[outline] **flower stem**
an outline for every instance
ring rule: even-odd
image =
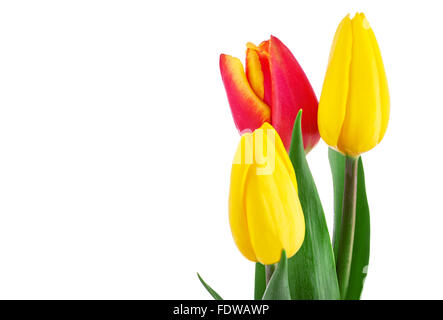
[[[345,299],[349,285],[354,241],[356,214],[357,180],[358,164],[358,157],[346,156],[345,178],[344,185],[344,190],[342,212],[342,219],[336,267],[339,286],[340,290],[341,298]]]

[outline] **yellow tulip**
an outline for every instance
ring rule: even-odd
[[[246,133],[242,135],[232,167],[229,203],[229,211],[230,225],[234,240],[241,253],[249,260],[267,265],[277,263],[280,259],[283,248],[290,259],[299,249],[303,243],[305,232],[305,223],[302,208],[299,200],[295,172],[281,139],[271,125],[266,122],[259,128],[252,133]]]
[[[329,62],[324,82],[318,110],[318,124],[321,137],[329,145],[347,155],[355,157],[371,149],[381,141],[386,131],[389,118],[389,92],[384,68],[379,48],[373,32],[363,13],[357,13],[354,18],[350,19],[349,15],[344,18],[337,29],[330,53]]]

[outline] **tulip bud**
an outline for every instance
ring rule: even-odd
[[[272,36],[270,40],[262,42],[258,47],[248,42],[246,54],[246,73],[240,60],[231,56],[222,54],[220,58],[220,68],[222,77],[235,123],[241,134],[244,130],[252,131],[258,128],[265,122],[271,123],[280,136],[286,149],[289,150],[294,122],[299,110],[303,109],[302,131],[305,151],[309,152],[319,140],[319,136],[317,124],[317,114],[318,102],[314,92],[304,72],[288,48],[276,37]]]
[[[357,13],[351,21],[349,15],[344,18],[337,29],[331,50],[328,67],[324,82],[318,110],[318,124],[321,137],[330,146],[349,156],[357,156],[371,149],[381,141],[386,131],[389,118],[389,94],[385,72],[379,48],[373,32],[363,13]]]
[[[283,248],[290,259],[299,249],[303,243],[305,232],[305,224],[303,212],[298,196],[297,184],[294,169],[280,138],[271,125],[264,123],[261,127],[253,132],[242,135],[232,168],[229,207],[230,224],[234,240],[240,251],[247,259],[267,265],[277,263],[280,259]]]

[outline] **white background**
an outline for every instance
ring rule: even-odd
[[[228,223],[227,204],[231,161],[239,139],[233,123],[218,67],[219,53],[227,53],[244,59],[245,42],[259,43],[273,34],[280,38],[292,51],[306,72],[316,92],[320,94],[331,43],[337,25],[344,16],[357,10],[365,12],[375,32],[382,51],[390,88],[392,110],[388,131],[382,143],[364,156],[372,223],[371,258],[363,299],[443,298],[443,261],[442,158],[441,149],[443,106],[442,99],[443,49],[440,1],[226,1],[5,1],[0,4],[0,298],[66,298],[205,299],[209,297],[196,278],[197,270],[225,298],[251,299],[253,295],[253,264],[243,258],[233,243]],[[332,186],[325,142],[320,142],[308,159],[319,189],[328,221],[332,229]]]

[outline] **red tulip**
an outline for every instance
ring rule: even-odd
[[[286,149],[289,150],[294,122],[299,110],[303,110],[302,126],[303,140],[306,153],[312,149],[320,138],[317,123],[317,116],[318,100],[303,70],[287,47],[277,37],[271,36],[270,40],[264,41],[258,47],[250,43],[247,44],[246,59],[246,73],[240,60],[234,57],[224,54],[220,55],[220,66],[222,78],[224,83],[235,124],[240,132],[246,131],[253,131],[261,126],[265,122],[271,123],[280,136]]]

